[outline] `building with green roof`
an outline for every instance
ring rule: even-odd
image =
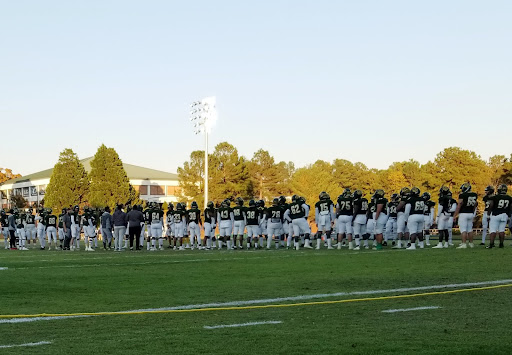
[[[147,201],[164,202],[177,202],[179,193],[178,175],[158,170],[146,168],[130,164],[123,163],[123,166],[131,183],[140,194],[140,198]],[[21,195],[31,204],[40,202],[44,197],[45,191],[53,171],[53,168],[6,181],[0,185],[0,205],[4,208],[10,208],[10,196],[15,195]],[[93,157],[80,160],[89,174],[91,168],[90,164]]]

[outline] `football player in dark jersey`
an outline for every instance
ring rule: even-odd
[[[1,230],[0,228],[1,233],[4,237],[4,246],[6,250],[9,249],[9,244],[8,240],[9,236],[8,221],[8,217],[4,209],[3,211],[3,208],[0,212],[0,224]]]
[[[425,201],[424,220],[424,225],[423,232],[426,246],[430,246],[430,229],[433,223],[435,202],[432,201],[430,193],[426,192],[422,193],[422,197]]]
[[[478,203],[478,197],[476,193],[471,191],[471,186],[469,182],[462,184],[460,189],[461,191],[454,216],[454,219],[458,217],[458,223],[461,234],[462,244],[456,249],[468,248],[466,243],[469,238],[469,247],[474,248],[473,239],[473,221],[476,214]]]
[[[304,200],[297,195],[292,195],[292,203],[288,207],[287,211],[285,212],[284,219],[288,219],[291,223],[293,231],[294,242],[294,246],[297,251],[300,247],[299,242],[299,238],[301,234],[305,234],[305,248],[313,248],[310,246],[309,231],[309,225],[306,218],[309,214],[309,206],[306,205]]]
[[[290,240],[292,239],[288,237],[292,234],[291,226],[289,222],[289,221],[283,219],[280,241],[280,245],[284,247],[285,245],[285,240],[291,239]],[[279,198],[279,205],[282,211],[282,215],[283,217],[285,212],[288,208],[288,204],[285,196],[281,195]]]
[[[191,249],[197,248],[200,249],[202,248],[201,231],[202,227],[201,212],[198,207],[197,201],[192,201],[191,208],[187,211],[187,215],[188,227],[190,234],[190,239]]]
[[[247,249],[250,249],[254,241],[254,248],[257,249],[258,245],[258,238],[260,234],[259,223],[260,217],[258,209],[256,205],[256,201],[250,199],[248,208],[245,210],[246,220],[247,238],[246,243]]]
[[[374,218],[375,222],[375,238],[377,243],[376,247],[377,251],[382,249],[383,237],[384,230],[388,219],[387,210],[387,205],[388,201],[385,197],[384,190],[380,189],[377,189],[374,194],[375,206],[375,214]]]
[[[276,250],[278,249],[282,238],[281,234],[283,230],[282,223],[284,215],[282,208],[279,204],[279,198],[273,198],[272,206],[267,209],[268,228],[267,245],[267,249],[270,249],[271,243],[274,237]]]
[[[36,228],[35,215],[33,214],[33,210],[32,208],[28,208],[25,215],[25,229],[28,247],[30,247],[31,241],[33,240],[35,246],[36,242]],[[44,249],[43,245],[41,245],[42,249]],[[44,236],[43,239],[44,241]]]
[[[440,188],[439,195],[438,211],[437,214],[436,223],[438,227],[439,235],[439,243],[432,248],[449,248],[449,233],[448,229],[451,228],[449,221],[450,217],[450,212],[453,207],[451,204],[451,196],[449,188],[447,186],[443,186]],[[444,244],[442,243],[444,238]]]
[[[424,248],[423,238],[424,218],[425,201],[420,195],[420,191],[418,187],[414,187],[410,190],[410,194],[406,204],[405,214],[409,216],[407,223],[411,238],[411,244],[406,250],[416,250],[416,239],[418,239],[420,248]]]
[[[333,249],[332,245],[331,236],[331,231],[335,218],[334,205],[330,198],[329,194],[324,191],[322,191],[319,196],[319,201],[315,205],[315,220],[317,228],[316,241],[316,250],[320,249],[320,247],[322,236],[325,233],[326,240],[328,249]]]
[[[203,244],[206,244],[206,249],[211,251],[212,245],[212,239],[215,235],[216,217],[216,213],[213,201],[208,201],[207,207],[204,211],[204,222],[203,226],[204,230],[204,235],[205,239]]]
[[[52,239],[53,240],[55,250],[57,247],[57,231],[56,229],[58,221],[58,216],[54,215],[52,209],[48,208],[46,212],[46,219],[45,223],[46,227],[46,231],[48,239],[48,250],[51,250]]]
[[[388,219],[385,230],[386,230],[385,236],[385,240],[383,245],[387,245],[387,240],[392,240],[393,245],[395,245],[397,237],[397,207],[399,203],[399,198],[400,198],[399,194],[395,193],[391,195],[390,200],[387,205],[387,209]]]
[[[239,249],[243,249],[243,237],[245,229],[246,221],[246,214],[244,205],[244,201],[240,196],[235,200],[236,206],[232,208],[234,218],[233,229],[233,235],[234,239],[233,244],[233,248],[236,248],[238,246]]]
[[[485,245],[485,240],[487,235],[489,223],[490,214],[489,207],[490,203],[490,199],[494,194],[494,187],[490,185],[486,187],[485,192],[485,196],[484,194],[483,201],[485,206],[482,218],[482,241],[479,245]]]
[[[337,248],[341,249],[343,239],[343,236],[346,236],[349,244],[349,248],[351,251],[354,247],[354,243],[352,237],[352,228],[353,206],[352,196],[350,189],[346,188],[342,194],[338,197],[336,205],[337,223],[338,243]]]
[[[398,240],[396,244],[393,248],[398,248],[396,249],[402,248],[402,243],[406,244],[406,243],[409,238],[409,232],[406,224],[408,217],[405,213],[405,207],[411,190],[407,187],[403,187],[400,191],[400,201],[397,207],[397,234]]]
[[[232,209],[230,206],[231,201],[229,199],[225,199],[221,204],[220,208],[217,211],[217,220],[219,224],[219,234],[218,247],[220,250],[223,246],[224,241],[228,250],[232,250],[231,240],[232,230],[233,232],[234,217]]]
[[[258,201],[257,202],[257,207],[259,212],[260,220],[259,224],[260,232],[259,244],[262,249],[265,245],[265,241],[267,237],[267,228],[268,222],[266,217],[267,215],[267,210],[265,206],[265,202],[264,200],[260,200]]]
[[[491,215],[489,226],[490,238],[490,244],[486,248],[493,248],[496,235],[498,233],[500,242],[498,247],[502,248],[504,247],[505,229],[507,225],[507,220],[512,216],[512,197],[507,194],[508,186],[502,183],[497,189],[497,195],[490,197],[490,204],[489,208]]]
[[[368,206],[368,200],[362,196],[362,190],[356,190],[353,195],[353,199],[354,213],[352,218],[353,224],[353,229],[355,241],[355,246],[353,250],[360,250],[360,240],[366,233],[367,218]]]

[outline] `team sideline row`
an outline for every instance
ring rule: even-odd
[[[428,192],[421,194],[417,187],[401,189],[400,194],[392,194],[388,202],[383,190],[376,190],[370,201],[363,197],[363,191],[346,189],[334,203],[326,192],[321,192],[315,207],[315,223],[317,231],[313,236],[308,219],[310,208],[305,199],[297,195],[292,196],[290,204],[284,196],[273,199],[271,206],[266,207],[263,200],[250,200],[246,207],[242,198],[235,199],[235,206],[231,207],[231,200],[225,199],[217,209],[211,201],[202,214],[195,201],[188,210],[185,203],[170,204],[166,215],[158,203],[149,203],[147,208],[142,210],[141,206],[126,207],[119,205],[112,215],[108,207],[101,211],[85,207],[81,215],[78,205],[71,209],[63,209],[61,215],[56,216],[51,209],[41,209],[34,215],[32,210],[22,211],[14,209],[8,214],[2,211],[0,221],[4,238],[5,248],[27,250],[31,242],[38,238],[41,249],[52,248],[75,250],[80,248],[80,240],[83,232],[86,251],[94,251],[98,244],[98,237],[101,233],[104,249],[111,248],[114,240],[114,251],[126,250],[129,239],[130,249],[142,249],[145,241],[147,250],[163,249],[164,238],[169,240],[169,247],[182,250],[188,247],[200,249],[271,248],[273,242],[275,247],[300,248],[320,248],[324,244],[327,249],[340,248],[346,244],[350,250],[359,250],[361,246],[368,248],[368,241],[373,240],[375,249],[379,250],[390,241],[394,248],[405,248],[412,250],[429,246],[430,229],[436,223],[439,231],[439,243],[433,248],[446,248],[452,245],[452,233],[454,222],[457,218],[462,237],[460,248],[473,247],[473,222],[478,207],[477,194],[471,191],[471,184],[465,183],[461,187],[458,201],[453,199],[451,190],[445,186],[440,189],[439,205],[435,216],[435,203]],[[501,239],[499,246],[503,248],[505,228],[512,212],[512,198],[507,195],[507,185],[500,185],[494,195],[494,187],[488,186],[483,200],[485,207],[482,223],[482,245],[489,230],[490,234],[489,248],[493,248],[496,235]]]

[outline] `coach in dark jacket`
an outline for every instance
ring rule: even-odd
[[[133,250],[133,243],[135,238],[136,246],[136,250],[139,250],[139,243],[138,239],[141,233],[141,225],[144,221],[144,217],[142,212],[138,210],[138,206],[136,204],[131,211],[127,215],[127,219],[130,227],[129,230],[130,246],[130,250]]]
[[[114,239],[115,251],[122,251],[122,245],[127,225],[127,217],[126,213],[122,210],[123,206],[122,204],[119,204],[116,209],[113,215],[114,233]]]

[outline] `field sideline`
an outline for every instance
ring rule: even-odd
[[[31,250],[26,252],[0,250],[0,295],[2,300],[0,353],[18,354],[89,354],[93,352],[108,354],[174,353],[281,354],[341,353],[368,354],[394,353],[509,354],[512,343],[509,333],[512,322],[512,275],[510,265],[512,250],[506,241],[507,248],[488,250],[480,246],[466,250],[444,249],[363,251],[333,250],[188,251],[130,252],[117,253],[98,250],[93,253]],[[46,317],[41,314],[51,314],[59,317]],[[6,315],[18,315],[22,318],[13,318]]]

